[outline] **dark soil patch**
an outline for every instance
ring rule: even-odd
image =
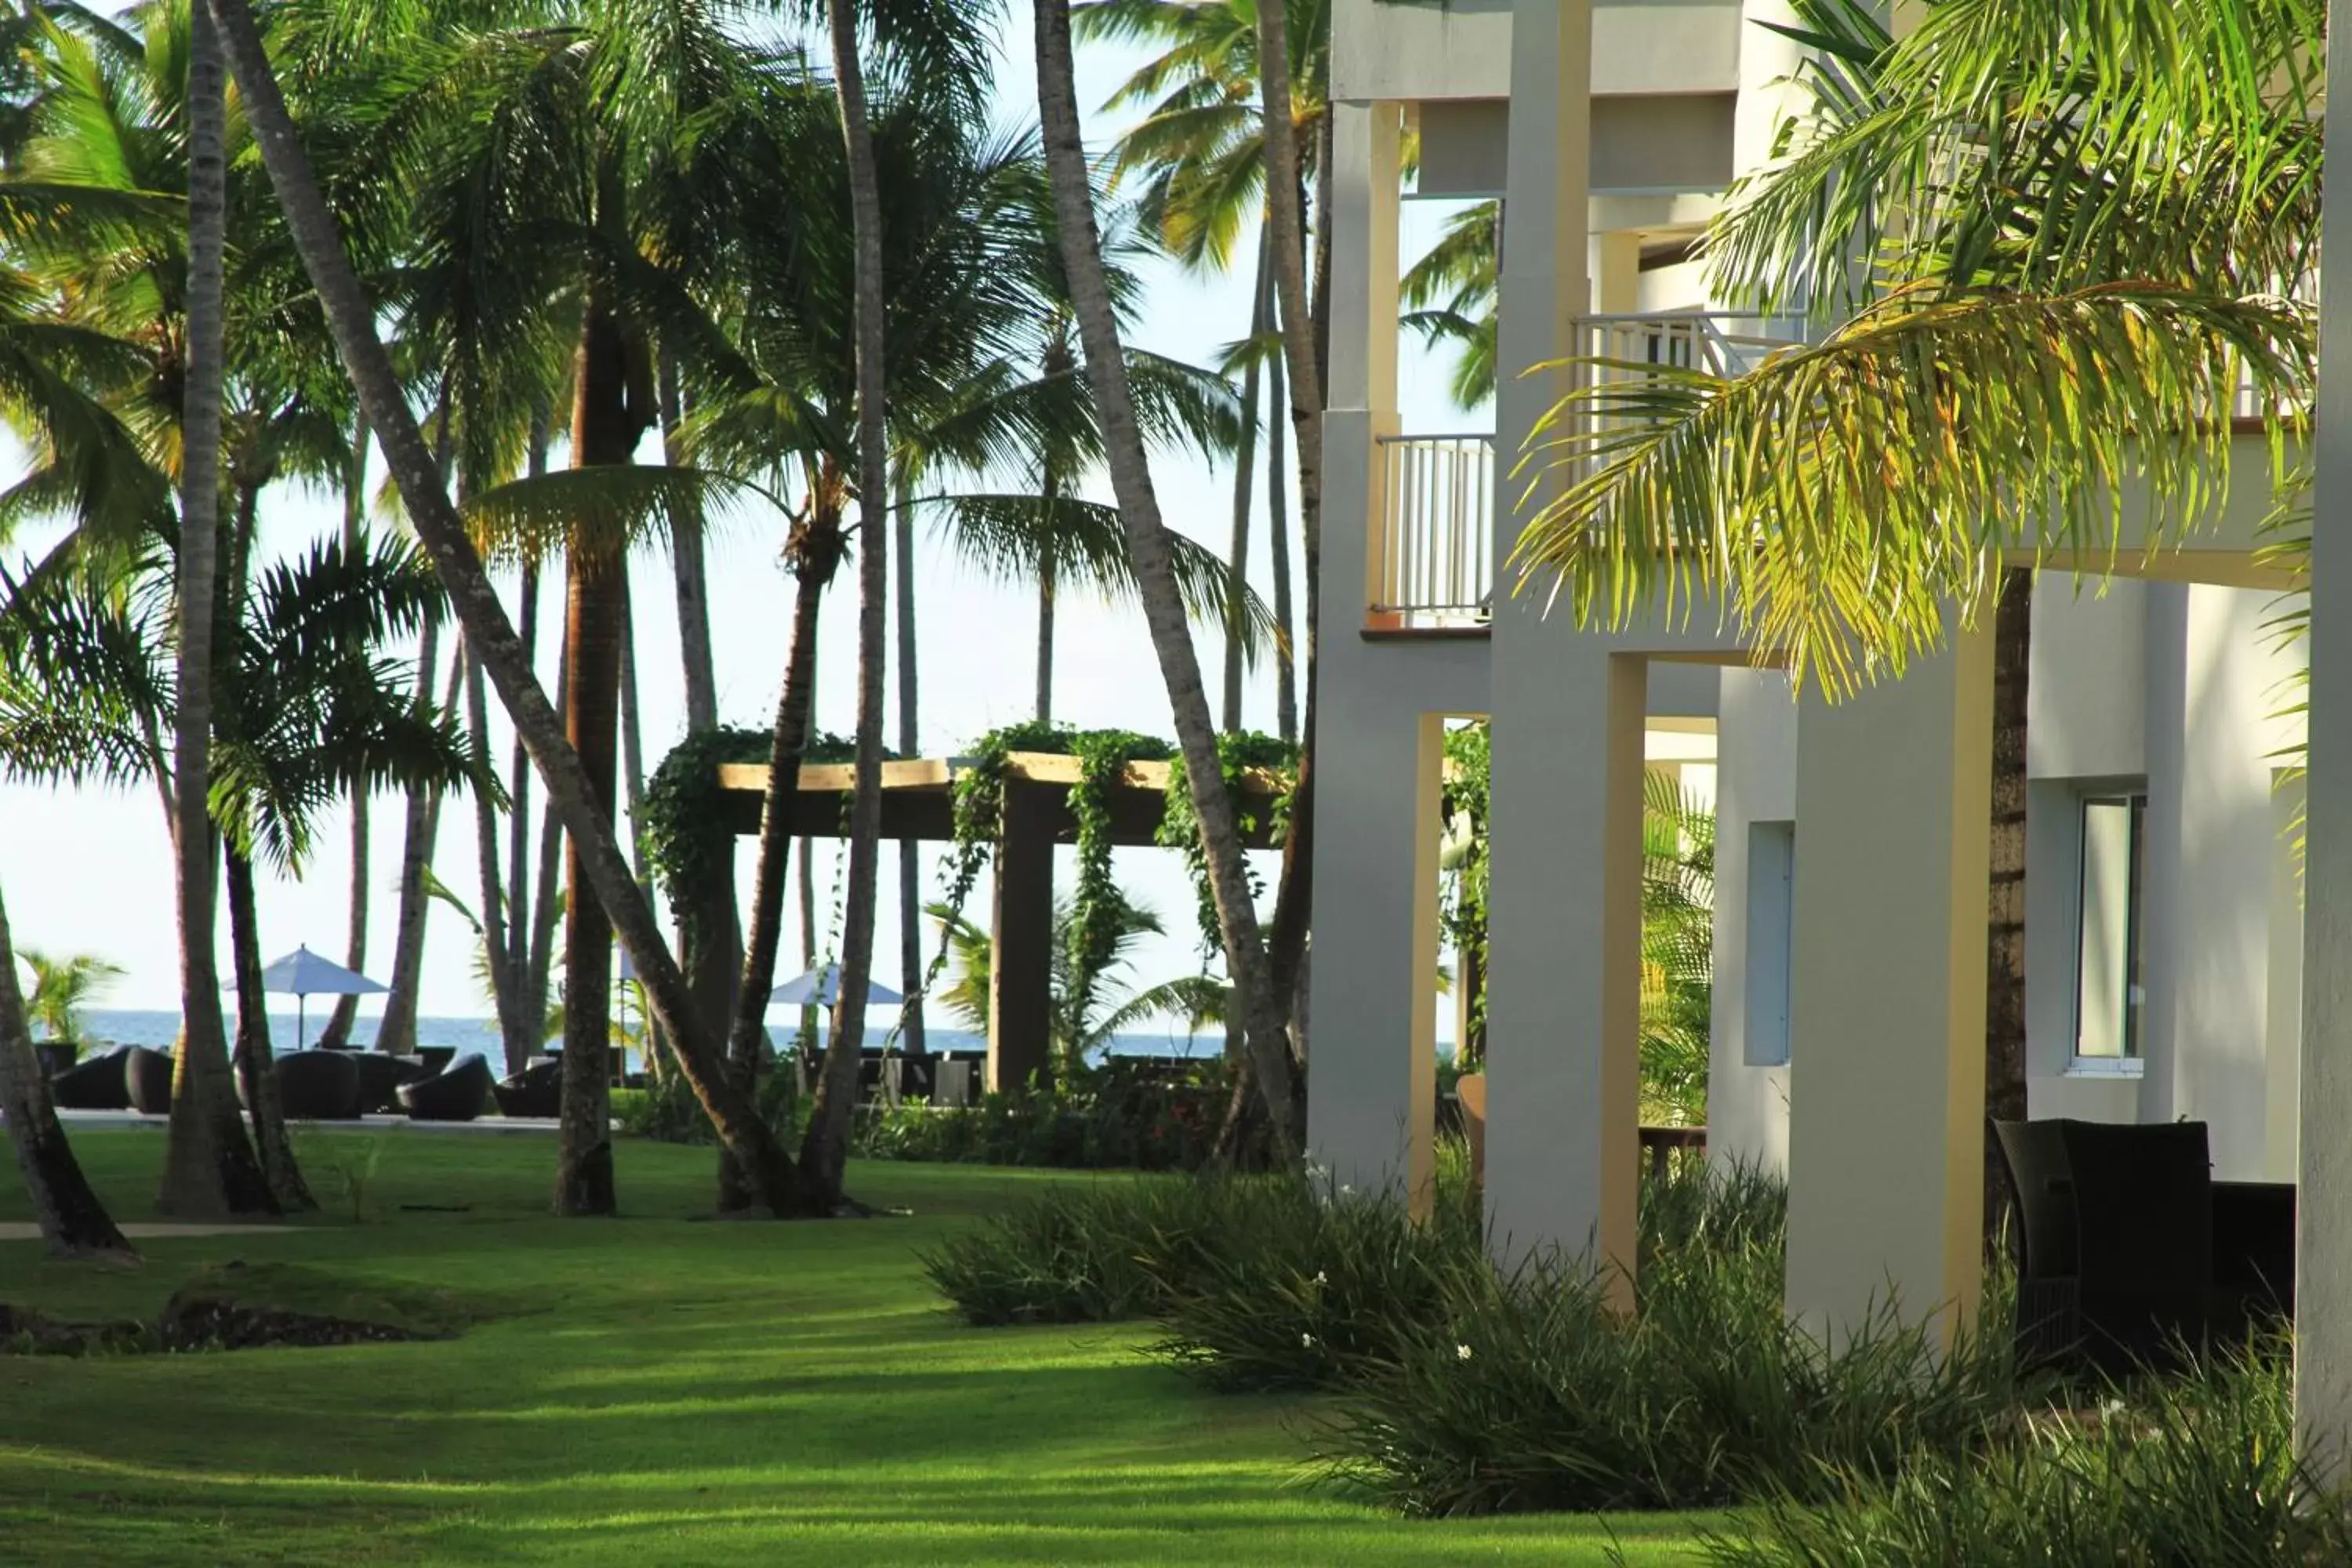
[[[0,1354],[76,1356],[159,1353],[420,1342],[448,1339],[480,1315],[436,1293],[373,1289],[298,1268],[247,1266],[235,1260],[198,1275],[173,1296],[152,1322],[131,1320],[92,1321],[59,1320],[0,1302]]]
[[[274,1308],[250,1306],[220,1298],[181,1302],[175,1299],[157,1325],[157,1349],[167,1351],[240,1350],[280,1346],[319,1347],[382,1342],[402,1342],[446,1337],[390,1324],[334,1318]]]

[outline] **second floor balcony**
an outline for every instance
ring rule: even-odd
[[[1505,490],[1512,463],[1491,435],[1397,435],[1380,440],[1371,580],[1366,630],[1376,635],[1475,635],[1491,620],[1498,552],[1497,520],[1510,514]],[[1774,332],[1755,318],[1689,312],[1588,316],[1579,323],[1578,358],[1597,362],[1583,372],[1591,382],[1639,378],[1649,366],[1672,366],[1729,377],[1746,373],[1769,355],[1797,342],[1793,332]]]

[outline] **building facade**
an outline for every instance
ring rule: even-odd
[[[1517,528],[1568,476],[1524,454],[1584,354],[1738,368],[1801,330],[1722,313],[1689,249],[1734,179],[1769,157],[1799,60],[1780,0],[1336,0],[1333,40],[1334,278],[1322,582],[1312,1148],[1342,1181],[1420,1191],[1429,1179],[1437,1000],[1440,748],[1448,721],[1486,715],[1494,737],[1486,1184],[1489,1219],[1507,1251],[1565,1243],[1631,1264],[1637,1159],[1640,815],[1644,768],[1709,763],[1718,819],[1710,1156],[1784,1170],[1791,1185],[1790,1306],[1832,1332],[1893,1290],[1911,1308],[1969,1307],[1979,1274],[1990,697],[1990,629],[1953,627],[1946,652],[1839,705],[1791,698],[1788,679],[1713,605],[1659,605],[1593,631],[1514,585]],[[2296,1172],[2303,924],[2281,752],[2296,741],[2292,659],[2271,627],[2279,593],[2252,550],[2267,489],[2249,480],[2223,522],[2156,571],[2127,549],[2116,579],[2041,572],[2034,605],[2030,750],[2027,995],[2032,1115],[2210,1123],[2217,1176],[2286,1181]],[[1493,437],[1416,437],[1398,416],[1397,285],[1401,204],[1433,196],[1502,200],[1498,394]]]

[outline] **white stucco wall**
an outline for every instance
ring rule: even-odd
[[[1716,1166],[1749,1165],[1784,1173],[1788,1151],[1788,1067],[1748,1067],[1744,998],[1748,975],[1748,865],[1751,825],[1795,820],[1797,713],[1785,677],[1774,671],[1727,668],[1715,671],[1719,682],[1717,732],[1716,901],[1714,929],[1715,1004],[1712,1014],[1708,1110],[1708,1156]]]

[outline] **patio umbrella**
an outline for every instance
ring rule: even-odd
[[[770,994],[771,1005],[816,1005],[830,1008],[836,1005],[836,965],[827,964],[805,973],[776,987]],[[895,1005],[903,1003],[902,995],[877,981],[868,980],[867,994],[869,1003],[883,1005]]]
[[[292,994],[298,996],[298,1050],[307,1042],[307,996],[312,994],[386,994],[390,988],[343,966],[311,952],[306,945],[266,966],[262,975],[263,990]]]

